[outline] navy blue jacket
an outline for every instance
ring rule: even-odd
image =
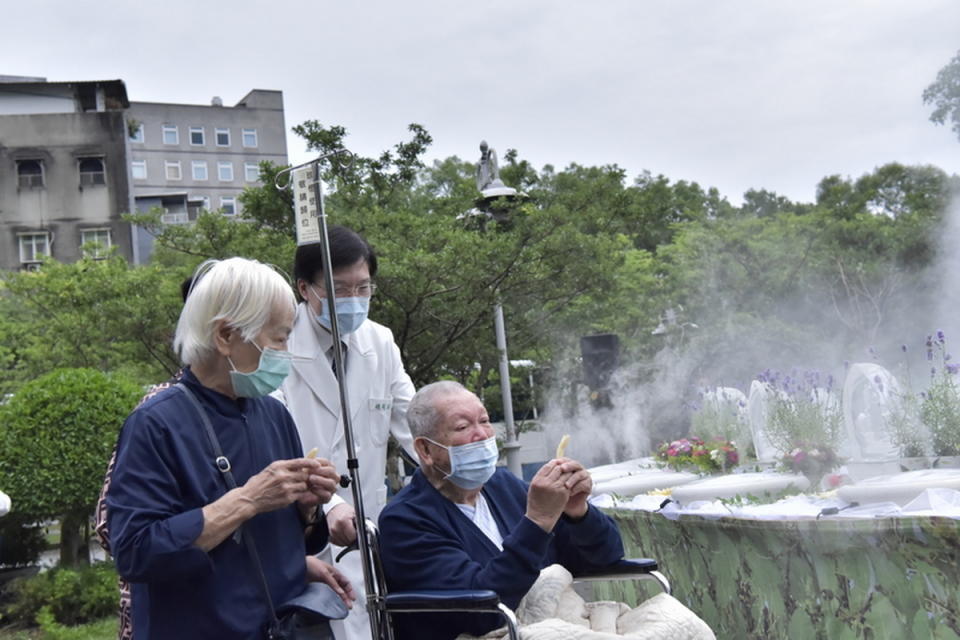
[[[128,417],[119,436],[116,463],[106,499],[110,536],[118,573],[132,584],[134,640],[161,639],[260,638],[269,616],[259,578],[243,545],[231,536],[207,553],[193,544],[203,529],[202,507],[221,497],[228,490],[213,462],[214,456],[195,408],[181,391],[171,387],[148,400]],[[200,384],[188,368],[181,379],[204,405],[239,487],[274,460],[302,457],[300,440],[292,419],[281,403],[271,397],[234,400]],[[317,551],[325,543],[325,526],[320,537],[305,542],[303,521],[295,504],[282,509],[257,515],[246,524],[254,538],[274,602],[279,604],[301,593],[306,584],[305,554]]]
[[[482,488],[503,539],[503,551],[499,550],[474,523],[470,521],[456,505],[437,491],[418,469],[410,484],[388,503],[379,519],[383,565],[389,591],[428,589],[488,589],[497,592],[505,605],[515,608],[537,578],[541,569],[555,563],[561,564],[573,573],[608,566],[623,557],[622,542],[615,522],[591,505],[583,518],[575,522],[563,516],[550,534],[525,517],[527,485],[501,467]],[[449,640],[461,633],[481,635],[503,624],[498,615],[451,614],[399,614],[395,616],[399,640]]]

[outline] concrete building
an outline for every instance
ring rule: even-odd
[[[68,262],[78,259],[84,251],[97,255],[114,246],[129,260],[133,257],[130,228],[119,216],[131,208],[127,155],[128,135],[125,112],[129,104],[123,82],[118,80],[87,82],[46,82],[41,78],[0,76],[0,269],[34,269],[43,254]]]
[[[31,268],[43,253],[64,261],[77,260],[84,244],[95,240],[105,248],[116,246],[122,255],[138,264],[146,261],[153,251],[153,236],[120,220],[121,213],[163,207],[165,223],[178,224],[193,221],[201,209],[220,210],[225,215],[240,214],[239,196],[245,187],[258,185],[260,161],[287,164],[286,138],[282,91],[252,90],[231,108],[215,97],[209,106],[128,101],[123,81],[75,82],[47,82],[44,78],[0,76],[0,269]]]
[[[245,187],[259,185],[259,163],[263,160],[286,165],[287,157],[282,91],[258,90],[249,91],[235,106],[223,106],[221,98],[213,98],[210,105],[197,105],[131,102],[127,116],[131,126],[130,154],[133,190],[137,209],[143,211],[159,205],[168,211],[164,219],[171,223],[183,223],[194,219],[199,209],[220,210],[225,216],[241,213],[238,197]]]

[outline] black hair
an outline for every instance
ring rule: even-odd
[[[188,296],[192,288],[193,284],[193,276],[191,275],[185,278],[181,283],[180,290],[183,302],[185,303]]]
[[[363,259],[367,264],[371,278],[376,276],[377,269],[377,258],[374,251],[364,238],[354,231],[346,227],[337,225],[328,228],[329,243],[331,250],[331,267],[334,272],[343,267],[349,267]],[[318,242],[297,246],[294,261],[294,277],[296,281],[316,282],[323,270],[323,261],[322,244]]]

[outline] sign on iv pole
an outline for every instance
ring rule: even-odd
[[[319,220],[319,211],[313,187],[314,175],[314,164],[309,164],[292,170],[290,181],[292,188],[294,200],[297,246],[301,245],[321,242],[321,232]]]

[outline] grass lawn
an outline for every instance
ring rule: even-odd
[[[0,640],[114,640],[117,635],[117,616],[111,616],[100,621],[75,627],[70,627],[55,633],[46,633],[39,629],[35,629],[26,631],[20,630],[13,631],[6,628],[0,627]]]

